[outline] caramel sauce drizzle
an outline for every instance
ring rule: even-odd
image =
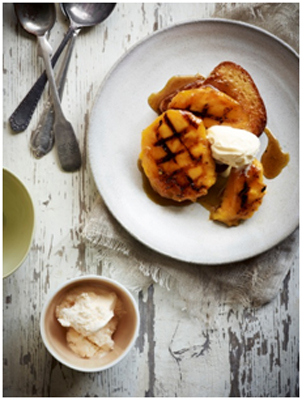
[[[227,178],[219,175],[218,174],[216,183],[209,189],[207,195],[198,198],[196,202],[203,206],[203,207],[209,211],[219,206],[221,202],[222,195],[224,191],[227,182]]]
[[[286,165],[289,163],[290,157],[288,153],[283,152],[280,145],[278,141],[269,129],[266,127],[264,131],[268,139],[268,144],[266,149],[261,158],[261,162],[263,166],[263,170],[264,176],[268,179],[272,179],[278,176]]]
[[[178,76],[174,76],[170,78],[163,89],[156,93],[153,93],[149,96],[148,101],[149,105],[155,112],[159,113],[161,112],[160,108],[163,101],[170,99],[179,91],[192,85],[196,84],[196,82],[202,81],[205,79],[202,75],[198,74],[196,75]],[[168,96],[172,96],[171,98]]]

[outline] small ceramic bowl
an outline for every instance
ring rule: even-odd
[[[52,293],[46,302],[41,313],[40,328],[42,338],[45,346],[52,356],[66,366],[72,369],[83,372],[98,372],[109,368],[115,365],[124,358],[133,346],[138,335],[140,318],[138,308],[135,300],[132,295],[126,288],[116,281],[102,276],[91,275],[71,279],[60,286]],[[114,291],[123,304],[124,312],[113,335],[114,345],[114,349],[101,357],[87,358],[82,358],[73,352],[69,347],[66,340],[66,328],[62,327],[55,315],[56,308],[61,302],[70,290],[81,288],[86,288]]]
[[[22,182],[10,171],[4,168],[3,169],[3,277],[5,278],[17,270],[24,261],[29,251],[33,239],[35,216],[34,208],[32,200],[28,191]]]

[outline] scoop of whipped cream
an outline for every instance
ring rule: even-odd
[[[220,125],[216,125],[207,129],[207,137],[210,143],[213,158],[219,162],[237,168],[242,168],[248,165],[252,162],[260,148],[260,141],[258,137],[252,133],[248,131],[227,126]]]
[[[78,295],[71,294],[65,299],[65,303],[61,304],[57,309],[57,317],[62,326],[67,327],[73,327],[78,332],[86,336],[97,331],[106,325],[114,315],[114,309],[117,299],[116,294],[112,292],[110,293],[103,292],[102,294],[96,294],[93,292],[85,292]]]
[[[113,349],[114,343],[112,336],[117,328],[118,322],[123,310],[123,308],[120,300],[114,292],[99,290],[97,293],[88,289],[88,290],[75,289],[68,293],[61,303],[56,308],[56,316],[60,324],[67,329],[66,337],[68,345],[74,352],[82,357],[89,358],[98,355],[102,356],[105,353]]]

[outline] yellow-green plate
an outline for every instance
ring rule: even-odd
[[[32,242],[34,229],[34,208],[33,203],[28,191],[24,185],[13,173],[6,169],[3,169],[3,277],[5,278],[14,272],[22,264],[26,257],[30,248]]]

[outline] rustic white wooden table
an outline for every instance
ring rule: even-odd
[[[178,297],[155,284],[137,296],[142,317],[140,335],[133,350],[120,364],[109,370],[96,374],[83,374],[64,367],[51,357],[43,345],[39,331],[40,312],[47,294],[61,282],[78,275],[103,272],[95,259],[95,253],[85,246],[75,228],[86,221],[87,214],[98,194],[89,167],[85,148],[90,113],[96,93],[106,74],[119,57],[138,41],[157,30],[179,22],[218,16],[219,4],[211,3],[130,3],[119,3],[107,22],[79,34],[71,62],[62,106],[78,133],[83,157],[83,167],[78,173],[68,174],[59,171],[54,151],[39,161],[32,156],[29,149],[30,132],[36,127],[42,108],[41,101],[28,129],[17,135],[12,134],[7,119],[44,68],[41,60],[37,61],[37,49],[34,39],[18,26],[12,4],[3,4],[3,125],[3,165],[18,175],[30,189],[36,210],[36,229],[33,243],[27,259],[18,271],[3,281],[3,396],[30,397],[191,397],[265,396],[270,397],[297,396],[299,388],[298,363],[299,338],[298,333],[298,247],[294,251],[294,261],[277,297],[270,303],[258,310],[247,309],[239,313],[228,313],[221,310],[217,329],[209,329],[200,321],[193,320],[180,310]],[[68,28],[63,16],[58,12],[57,22],[49,38],[55,49]],[[261,12],[255,11],[254,18],[256,24],[263,25]]]

